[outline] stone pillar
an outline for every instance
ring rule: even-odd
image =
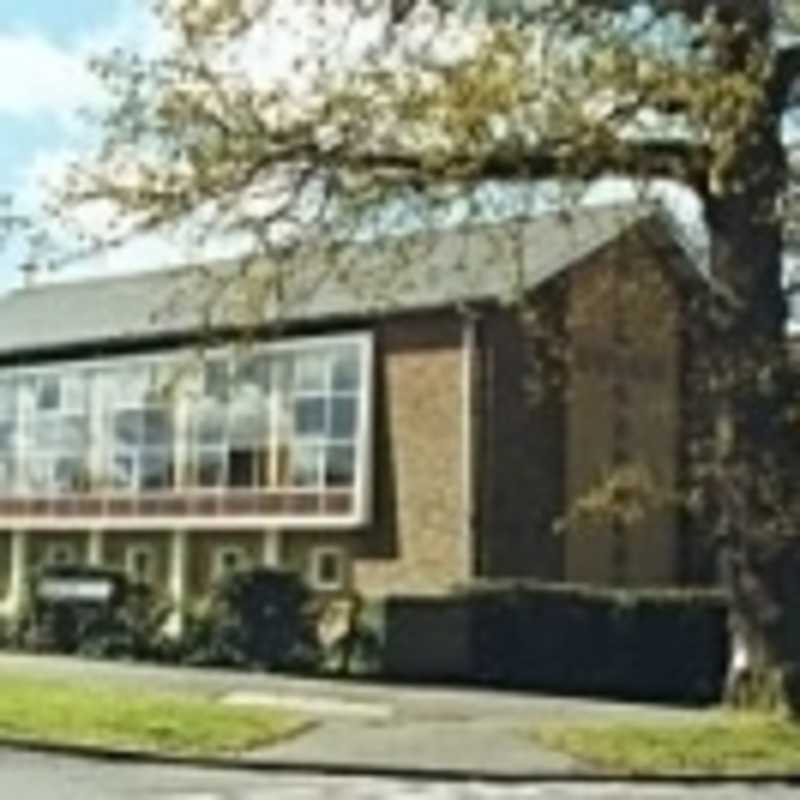
[[[88,552],[88,564],[92,566],[101,566],[103,563],[103,531],[100,529],[93,529],[89,531]]]
[[[28,532],[23,530],[13,530],[11,544],[11,562],[10,581],[7,608],[9,616],[16,617],[21,613],[26,598],[28,550]]]
[[[170,566],[169,582],[170,598],[173,605],[173,611],[166,627],[169,634],[176,637],[180,636],[183,630],[184,615],[188,596],[187,585],[188,561],[189,555],[188,534],[186,530],[178,529],[171,533],[169,568]]]
[[[282,538],[281,531],[276,529],[266,529],[263,533],[263,566],[271,568],[279,568],[281,565],[281,546]]]

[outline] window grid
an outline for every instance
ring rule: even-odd
[[[218,491],[270,491],[294,493],[348,492],[353,499],[364,479],[362,463],[365,446],[363,425],[367,359],[364,334],[299,341],[276,347],[269,345],[253,348],[258,362],[271,364],[268,388],[260,399],[259,420],[241,422],[246,433],[242,448],[231,440],[220,447],[225,457],[218,487],[203,486],[192,480],[196,453],[214,452],[214,445],[194,446],[192,403],[183,395],[175,408],[138,395],[123,385],[127,370],[151,371],[166,358],[127,357],[116,362],[72,364],[60,369],[54,367],[10,369],[11,378],[0,377],[0,492],[10,496],[57,499],[89,492],[109,499],[139,491],[148,495]],[[114,434],[115,416],[127,412],[160,413],[170,434],[166,443],[149,443],[143,435],[127,442]],[[258,450],[243,468],[239,450],[248,453],[246,432],[251,422],[259,432]],[[317,427],[303,431],[299,403],[316,403]],[[231,464],[238,458],[240,472],[250,464],[252,480],[231,479]],[[151,468],[143,465],[162,459],[164,480],[147,481]],[[223,406],[231,433],[236,413],[247,414],[230,403]],[[128,459],[125,480],[115,480],[115,459]],[[228,354],[223,362],[230,376],[239,365]],[[178,428],[179,408],[186,408],[186,424]],[[39,480],[29,480],[31,471],[45,473]],[[49,438],[48,425],[58,432]]]

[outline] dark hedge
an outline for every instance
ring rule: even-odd
[[[713,702],[721,698],[728,647],[725,598],[721,593],[707,590],[615,590],[558,584],[507,582],[475,585],[432,603],[421,603],[418,598],[392,598],[387,605],[388,674],[404,678],[451,679],[499,687],[571,694],[588,694],[629,699],[693,703]],[[408,656],[408,647],[416,638],[432,650],[437,639],[449,653]],[[445,617],[449,611],[449,626],[464,625],[460,637],[453,631],[433,631]],[[457,665],[452,659],[453,647],[460,639],[466,643]],[[435,668],[426,672],[426,665],[447,664],[448,674],[437,675]],[[432,628],[428,636],[422,627]]]

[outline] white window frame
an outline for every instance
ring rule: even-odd
[[[277,341],[257,341],[251,352],[293,353],[340,344],[354,344],[359,348],[361,371],[357,402],[360,413],[352,441],[356,451],[353,484],[340,490],[351,494],[352,506],[348,512],[300,512],[286,511],[261,515],[216,515],[136,516],[136,524],[148,530],[159,530],[173,525],[210,530],[234,526],[250,529],[262,528],[266,524],[283,528],[325,528],[348,529],[361,527],[369,523],[372,511],[373,370],[375,345],[373,332],[363,329],[327,335],[292,337]],[[23,387],[22,378],[44,379],[53,374],[61,379],[75,371],[99,372],[138,365],[150,368],[170,361],[180,370],[182,359],[190,361],[197,357],[187,349],[177,348],[151,353],[6,368],[0,370],[0,379],[14,379],[17,396],[17,417],[13,498],[44,495],[42,491],[31,488],[25,477],[29,455],[33,450],[25,437],[34,399]],[[139,494],[141,490],[111,487],[104,482],[90,486],[88,495],[103,501],[102,510],[89,516],[21,513],[13,517],[15,526],[39,530],[83,530],[103,520],[103,527],[122,530],[131,527],[131,517],[111,514],[106,503],[116,498]],[[109,478],[114,448],[109,429],[109,416],[124,404],[106,393],[104,386],[92,380],[89,387],[87,467],[93,481]],[[160,490],[147,490],[147,494],[209,494],[209,489],[184,484],[184,476],[191,467],[191,444],[187,428],[192,388],[186,393],[181,393],[174,410],[174,435],[178,437],[173,442],[173,486]],[[339,491],[325,486],[293,487],[283,485],[272,474],[266,490],[301,495],[311,492]],[[275,435],[270,462],[271,474],[278,462],[277,449],[282,443],[275,422],[279,393],[274,391],[270,409]],[[229,345],[208,350],[204,355],[205,360],[224,355],[233,362],[237,356],[235,346]],[[46,494],[48,500],[62,495],[61,491]],[[240,488],[223,486],[220,494]],[[65,496],[72,499],[74,493],[68,491]],[[261,486],[252,491],[265,491]]]
[[[347,554],[345,548],[338,546],[326,545],[312,548],[310,552],[309,575],[309,584],[314,589],[322,591],[338,591],[345,588],[347,576]],[[331,557],[336,558],[338,565],[337,569],[338,575],[336,579],[331,581],[325,580],[322,576],[322,566],[324,559]]]
[[[130,579],[147,584],[151,584],[155,582],[156,567],[156,553],[155,548],[151,543],[127,544],[125,551],[125,573]],[[144,576],[136,574],[135,566],[138,555],[147,555],[148,565]]]
[[[212,564],[212,580],[215,582],[219,581],[231,574],[244,570],[250,566],[251,560],[245,547],[238,545],[229,544],[227,545],[219,545],[214,548]],[[232,570],[228,569],[224,564],[226,556],[235,554],[239,565]]]

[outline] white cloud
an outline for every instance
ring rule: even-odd
[[[77,51],[60,48],[39,34],[30,32],[0,35],[0,73],[5,77],[0,83],[0,113],[20,117],[42,114],[52,114],[61,115],[75,112],[79,107],[92,102],[99,96],[99,86],[85,66],[83,55]]]

